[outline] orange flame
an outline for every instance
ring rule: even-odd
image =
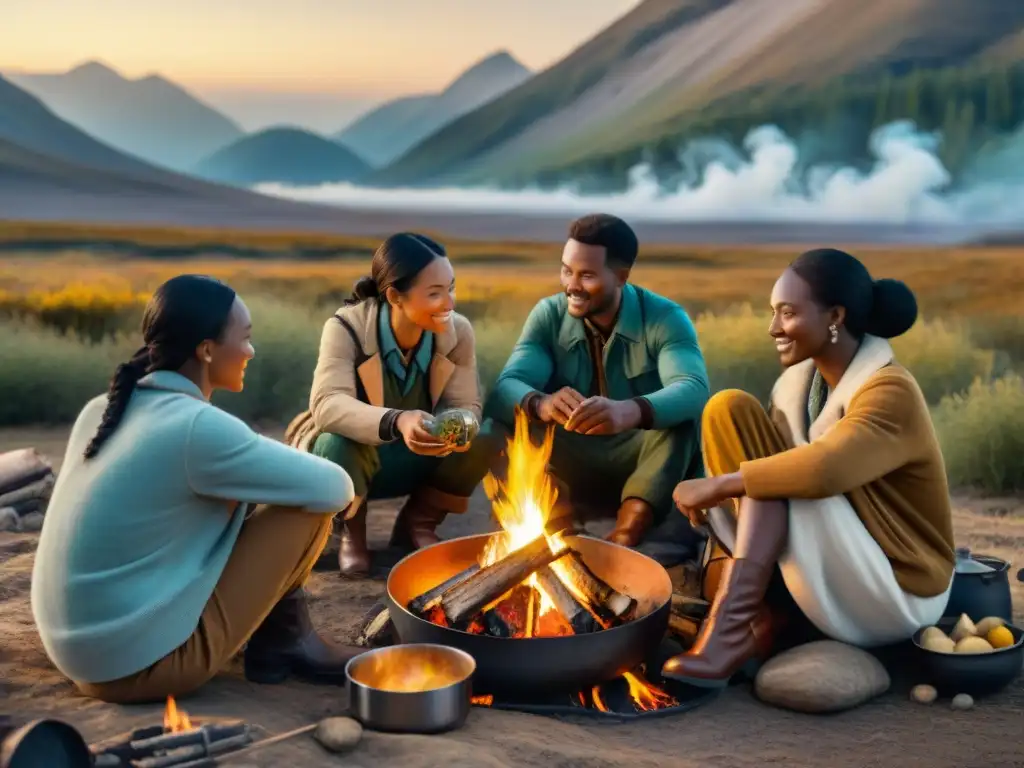
[[[193,730],[193,726],[187,712],[183,710],[179,710],[173,697],[168,695],[164,716],[164,731],[171,733],[176,733],[184,731]]]
[[[629,694],[638,711],[651,711],[676,706],[678,702],[675,698],[662,689],[632,673],[627,672],[623,675],[629,687]]]
[[[487,694],[482,695],[471,696],[471,705],[488,707],[493,704],[493,695]]]

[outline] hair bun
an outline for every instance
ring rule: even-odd
[[[353,288],[353,298],[358,301],[362,301],[373,298],[376,298],[380,295],[376,281],[371,276],[365,276],[358,279]]]
[[[918,307],[916,298],[910,288],[902,281],[890,279],[880,279],[873,282],[873,305],[867,333],[886,339],[900,336],[912,328],[918,317]]]

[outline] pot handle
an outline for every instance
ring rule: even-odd
[[[1018,581],[1023,582],[1024,582],[1024,568],[1023,568],[1018,571],[1017,576]]]
[[[988,586],[990,584],[998,578],[1001,574],[997,571],[979,574],[981,583]],[[1018,573],[1018,578],[1020,578],[1022,574]]]

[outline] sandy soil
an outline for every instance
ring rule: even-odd
[[[755,701],[747,686],[736,686],[705,707],[674,718],[624,724],[597,723],[577,718],[554,719],[475,708],[464,728],[451,734],[428,737],[368,733],[355,753],[343,760],[329,756],[307,737],[270,748],[247,762],[260,766],[403,766],[407,768],[524,766],[610,768],[617,766],[733,766],[740,768],[779,764],[790,766],[915,766],[971,768],[1007,768],[1024,765],[1024,681],[1020,679],[1007,691],[981,702],[970,712],[952,712],[945,702],[926,708],[907,702],[907,683],[898,683],[891,693],[857,710],[834,716],[813,717],[775,710]],[[29,586],[36,536],[0,533],[0,709],[24,716],[58,716],[78,726],[90,741],[115,735],[131,727],[154,722],[160,707],[116,707],[82,699],[47,662],[34,631],[29,603]],[[344,690],[292,683],[266,688],[245,682],[236,663],[197,695],[182,702],[187,711],[199,716],[240,717],[275,734],[345,710]],[[956,524],[959,540],[977,551],[996,554],[1024,566],[1024,499],[958,499]],[[383,581],[345,582],[327,570],[315,574],[310,585],[315,618],[327,635],[351,640],[359,620],[382,593]],[[33,444],[60,462],[65,430],[0,430],[0,451]],[[481,498],[466,516],[447,520],[442,532],[451,537],[487,527],[486,507]],[[371,538],[378,543],[385,539],[396,506],[373,508]],[[1024,618],[1024,585],[1014,584],[1018,619]]]

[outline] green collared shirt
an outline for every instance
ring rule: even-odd
[[[652,412],[649,424],[651,429],[664,429],[699,420],[709,394],[707,371],[691,319],[677,303],[629,283],[623,290],[622,302],[616,324],[606,339],[589,339],[585,322],[568,315],[566,294],[562,293],[543,300],[533,309],[513,350],[488,399],[486,413],[505,423],[514,423],[514,409],[523,405],[529,396],[552,393],[567,385],[584,394],[599,391],[603,388],[609,398],[619,401],[645,399]]]
[[[378,328],[380,344],[380,353],[384,363],[397,380],[404,396],[409,394],[420,375],[425,379],[428,373],[433,353],[434,340],[432,332],[424,332],[410,359],[407,361],[396,341],[390,322],[390,304],[381,301],[378,319]]]

